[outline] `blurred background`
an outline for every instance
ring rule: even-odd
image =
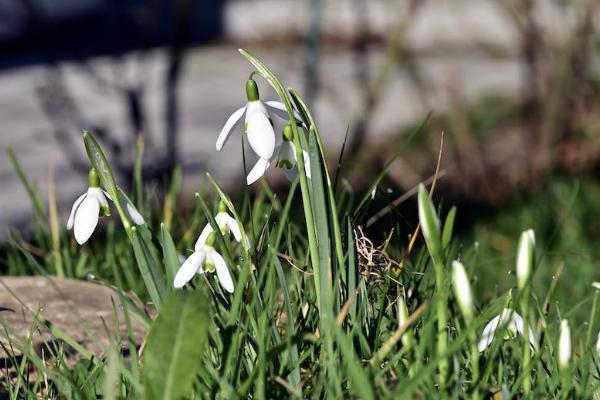
[[[218,154],[214,149],[216,138],[227,117],[245,102],[244,85],[251,66],[236,50],[242,46],[264,60],[283,81],[300,91],[314,111],[334,167],[347,133],[343,172],[355,189],[366,188],[392,157],[400,154],[380,188],[380,206],[397,198],[434,173],[443,131],[443,147],[438,195],[444,206],[458,205],[458,224],[465,250],[483,253],[477,279],[486,274],[486,291],[501,290],[512,265],[518,232],[533,226],[539,236],[544,268],[536,277],[545,286],[560,273],[573,284],[562,290],[580,293],[591,290],[590,281],[600,279],[600,70],[600,6],[592,0],[273,0],[0,0],[0,235],[5,238],[9,229],[27,230],[33,209],[5,151],[12,147],[27,173],[47,195],[49,175],[55,178],[59,214],[65,222],[73,200],[85,190],[88,167],[81,137],[83,129],[93,132],[106,150],[123,186],[131,183],[136,137],[144,137],[144,178],[150,190],[160,196],[175,165],[182,166],[184,192],[197,191],[205,171],[211,172],[231,192],[244,187],[239,133]],[[392,211],[403,221],[396,232],[403,242],[414,228],[414,203],[402,203]],[[386,229],[384,219],[370,221],[375,236]],[[425,130],[407,143],[410,132],[426,120]],[[265,83],[259,82],[263,100],[275,97]],[[269,179],[276,185],[281,176],[275,172]]]

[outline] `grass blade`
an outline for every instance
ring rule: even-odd
[[[148,399],[179,399],[190,395],[193,385],[195,376],[199,373],[202,365],[201,360],[207,343],[209,312],[205,297],[200,291],[188,292],[178,291],[171,294],[166,298],[164,306],[149,332],[143,357],[141,371],[143,387],[143,398]]]

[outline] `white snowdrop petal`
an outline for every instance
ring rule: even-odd
[[[101,208],[108,208],[109,206],[106,197],[101,189],[97,187],[93,188],[89,188],[88,191],[88,196],[96,198]]]
[[[100,205],[96,197],[90,196],[86,196],[78,208],[75,213],[73,226],[74,228],[74,235],[77,242],[81,245],[85,243],[91,236],[98,222],[100,209]]]
[[[206,242],[206,241],[208,237],[213,231],[213,227],[208,222],[203,229],[197,241],[196,242],[194,247],[195,251],[200,251]]]
[[[295,165],[296,164],[296,160],[295,149],[293,142],[289,141],[291,142],[285,142],[281,143],[278,147],[279,151],[278,152],[278,160],[286,160],[290,162]]]
[[[220,151],[228,139],[235,126],[238,124],[241,118],[246,110],[246,105],[237,110],[229,117],[218,136],[216,144],[216,150]]]
[[[84,193],[77,198],[72,207],[67,223],[67,230],[71,230],[73,226],[75,214],[82,201],[84,200],[88,193]]]
[[[215,217],[215,221],[220,229],[223,231],[223,230],[227,231],[229,230],[228,219],[230,218],[228,214],[226,212],[220,211]]]
[[[125,207],[127,211],[127,212],[132,220],[136,225],[143,225],[145,222],[144,218],[134,205],[128,201],[126,201]]]
[[[232,217],[228,215],[226,215],[225,223],[226,223],[230,231],[234,237],[236,241],[241,242],[242,238],[242,237],[239,225],[237,221]]]
[[[311,179],[311,173],[310,158],[308,152],[303,150],[304,163],[305,169],[305,173],[308,179]]]
[[[482,352],[489,347],[490,343],[491,344],[498,326],[500,321],[500,316],[497,316],[491,320],[485,327],[478,344],[478,352]]]
[[[206,257],[204,252],[200,251],[196,251],[186,259],[177,272],[174,281],[173,285],[175,288],[179,288],[183,287],[186,283],[190,281],[196,273],[201,267]]]
[[[519,335],[524,335],[524,322],[522,318],[519,314],[514,311],[510,312],[512,313],[511,318],[509,323],[509,327],[512,327],[518,334]]]
[[[213,250],[211,257],[216,269],[217,276],[221,284],[226,291],[233,294],[234,288],[233,281],[229,270],[223,258],[220,254]]]
[[[269,160],[264,159],[260,158],[252,169],[249,173],[247,177],[247,184],[250,185],[256,181],[261,177],[262,177],[268,168],[270,164]]]
[[[276,101],[266,101],[264,103],[268,110],[268,111],[272,112],[276,115],[285,120],[289,120],[289,115],[285,106],[282,102]],[[294,116],[297,121],[301,121],[300,115],[296,110],[292,110],[294,111]]]
[[[246,122],[246,131],[249,144],[253,151],[261,158],[266,159],[270,159],[274,153],[275,145],[275,137],[274,130],[266,110],[260,101],[256,101],[248,103],[245,122]]]

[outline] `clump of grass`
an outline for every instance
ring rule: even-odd
[[[276,197],[265,182],[256,195],[235,203],[208,174],[213,196],[196,196],[196,205],[189,216],[173,212],[177,187],[172,187],[159,222],[134,223],[127,205],[133,205],[112,175],[110,164],[92,134],[84,133],[87,154],[104,190],[114,199],[123,230],[111,223],[102,238],[98,233],[93,242],[78,248],[65,232],[51,233],[49,226],[56,226],[55,213],[48,216],[33,187],[22,173],[41,221],[32,245],[14,236],[6,252],[6,270],[12,274],[59,274],[80,278],[87,275],[114,288],[130,330],[133,315],[150,327],[145,343],[136,345],[130,336],[115,335],[101,355],[93,355],[69,339],[68,332],[52,332],[65,344],[35,352],[30,341],[19,341],[3,333],[10,360],[1,384],[8,397],[89,398],[301,398],[485,398],[491,396],[541,398],[592,397],[598,393],[598,355],[595,349],[597,291],[590,286],[582,301],[592,301],[588,329],[569,331],[569,357],[564,356],[566,336],[559,331],[560,319],[568,318],[570,310],[557,309],[561,317],[552,319],[539,301],[543,296],[550,305],[553,291],[535,291],[529,278],[519,283],[519,290],[502,292],[485,302],[464,292],[485,279],[477,252],[452,237],[456,211],[437,208],[423,185],[418,190],[419,217],[424,240],[416,229],[407,244],[396,232],[385,232],[386,242],[374,244],[365,228],[368,208],[385,170],[361,198],[346,185],[336,185],[342,178],[330,175],[316,122],[296,91],[286,88],[266,65],[249,53],[241,51],[256,69],[250,75],[262,77],[274,88],[285,107],[297,161],[297,173],[285,198]],[[223,257],[235,286],[232,294],[225,290],[220,274],[210,274],[215,265],[200,265],[202,273],[182,289],[173,288],[173,279],[180,268],[180,256],[189,257],[201,227],[207,224],[216,235],[206,243]],[[242,239],[233,242],[215,217],[218,210],[234,217]],[[498,315],[494,336],[480,354],[477,344],[487,322]],[[157,312],[155,317],[128,300],[136,294]],[[145,208],[139,172],[135,198],[139,210]],[[74,348],[78,356],[70,359],[64,356],[66,347]],[[508,252],[514,263],[517,237]],[[544,264],[529,264],[532,275]],[[519,326],[515,309],[524,316]],[[57,251],[61,256],[60,268],[56,262]],[[544,260],[541,253],[531,260]],[[477,283],[468,278],[477,273]],[[531,340],[537,344],[530,354]],[[304,163],[310,165],[310,177]]]

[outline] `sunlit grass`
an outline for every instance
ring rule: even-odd
[[[56,215],[48,212],[23,172],[17,168],[31,195],[38,215],[35,234],[27,241],[13,234],[2,254],[3,268],[8,275],[58,275],[94,281],[111,286],[130,331],[133,317],[151,330],[144,343],[133,343],[131,335],[115,334],[102,353],[93,355],[68,339],[68,332],[50,331],[63,341],[41,353],[33,350],[30,341],[8,337],[9,327],[0,334],[6,352],[12,355],[6,365],[0,387],[12,399],[41,396],[51,398],[285,398],[289,397],[328,398],[490,398],[590,398],[598,392],[597,295],[591,282],[598,277],[591,257],[581,277],[570,276],[572,269],[563,268],[563,276],[548,283],[548,274],[570,260],[569,253],[592,257],[597,251],[589,236],[596,228],[587,226],[581,210],[595,209],[575,185],[559,182],[551,187],[552,200],[532,207],[511,207],[486,224],[475,224],[473,235],[457,236],[452,231],[462,214],[431,200],[424,187],[419,196],[420,220],[425,231],[426,241],[419,231],[398,233],[397,213],[386,214],[388,228],[371,231],[364,226],[372,214],[373,193],[386,171],[363,193],[356,193],[325,167],[326,157],[315,122],[296,91],[286,89],[265,65],[245,53],[258,72],[276,89],[294,121],[294,110],[302,121],[294,126],[293,138],[297,154],[306,148],[312,176],[305,173],[303,156],[298,158],[298,177],[291,182],[287,192],[276,196],[265,181],[252,196],[249,191],[234,202],[208,174],[203,184],[211,191],[186,199],[194,204],[186,214],[176,210],[179,177],[176,172],[164,207],[154,215],[146,214],[146,224],[134,225],[122,204],[113,217],[81,248],[64,229],[52,235],[51,226],[57,226]],[[183,259],[191,255],[198,235],[207,223],[216,231],[214,246],[225,259],[236,286],[232,294],[227,292],[214,274],[197,275],[182,290],[173,289],[173,278]],[[497,315],[505,315],[507,323],[514,315],[506,309],[519,311],[531,326],[537,347],[528,354],[528,336],[504,323],[489,346],[481,354],[475,349],[486,324]],[[519,233],[530,227],[536,229],[532,284],[516,289],[515,263]],[[91,164],[111,198],[128,200],[110,173],[110,163],[90,133],[84,139]],[[452,262],[460,259],[475,294],[468,305],[457,301],[461,291],[452,289]],[[571,319],[571,358],[558,369],[560,319]],[[245,240],[235,241],[217,227],[216,211],[227,211],[238,222]],[[138,170],[133,199],[140,210],[150,209]],[[139,296],[149,307],[143,309],[128,299]],[[75,354],[67,357],[63,349],[75,347]],[[141,146],[137,146],[136,159],[141,160]],[[585,318],[587,325],[579,325],[577,318]]]

